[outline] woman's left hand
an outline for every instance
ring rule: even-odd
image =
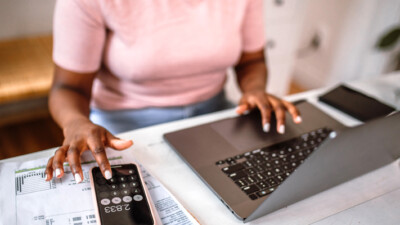
[[[262,119],[262,124],[264,132],[268,132],[270,129],[271,114],[273,110],[275,112],[277,129],[278,133],[283,134],[285,131],[285,112],[287,111],[291,114],[292,118],[295,123],[301,123],[302,119],[298,110],[293,104],[289,102],[267,93],[266,92],[257,90],[258,91],[251,91],[245,92],[239,102],[239,104],[236,110],[237,114],[246,114],[255,108],[257,108],[260,110]]]

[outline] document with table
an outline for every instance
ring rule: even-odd
[[[164,224],[242,224],[207,186],[171,148],[162,138],[165,133],[201,124],[236,116],[234,109],[132,131],[120,134],[119,137],[134,140],[134,146],[123,152],[107,150],[111,163],[127,162],[134,160],[144,166],[145,180]],[[55,180],[49,183],[44,182],[44,166],[48,158],[54,153],[55,149],[30,154],[0,161],[0,224],[93,224],[95,219],[88,182],[88,169],[97,164],[89,158],[84,159],[85,180],[80,184],[76,184],[69,173],[65,178]],[[400,160],[396,161],[376,170],[269,214],[246,224],[390,224],[398,224],[400,220]],[[400,110],[400,73],[373,80],[345,83],[351,87],[363,92]],[[318,97],[332,87],[322,88],[284,98],[289,101],[306,100],[345,125],[353,127],[362,123],[329,106],[318,101]]]
[[[97,165],[91,156],[85,152],[82,161],[82,167],[84,175],[84,180],[77,185],[69,169],[68,165],[64,165],[66,175],[61,178],[54,179],[49,182],[45,182],[45,175],[44,171],[48,158],[44,158],[20,163],[4,163],[0,164],[0,178],[2,198],[0,214],[0,224],[40,224],[53,225],[70,224],[74,225],[85,224],[95,224],[96,221],[90,186],[89,173],[90,168]],[[198,223],[182,206],[161,183],[153,177],[142,167],[143,178],[148,188],[163,224],[169,224],[173,225],[177,224],[194,225]],[[125,153],[110,151],[109,160],[111,164],[121,164],[133,162],[134,159]]]

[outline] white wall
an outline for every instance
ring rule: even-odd
[[[55,0],[0,0],[0,40],[18,38],[29,36],[32,36],[44,34],[51,34],[52,28],[53,11],[55,3]]]
[[[384,31],[395,24],[400,23],[400,1],[394,0],[310,0],[306,10],[307,15],[304,21],[301,39],[301,49],[306,49],[313,35],[319,33],[321,37],[321,47],[315,50],[310,50],[305,54],[299,54],[295,64],[294,78],[296,82],[307,88],[315,88],[327,85],[333,85],[345,81],[365,78],[375,76],[387,72],[388,62],[393,53],[389,53],[378,51],[375,47],[377,41]]]

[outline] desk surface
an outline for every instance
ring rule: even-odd
[[[400,221],[400,178],[399,160],[382,168],[297,203],[253,221],[247,224],[351,224],[355,223],[366,224],[392,224],[396,221]],[[167,132],[203,123],[236,116],[235,111],[231,109],[198,117],[159,125],[120,134],[119,137],[132,139],[135,143],[133,147],[126,151],[126,154],[132,154],[148,171],[168,188],[173,195],[198,219],[201,224],[241,224],[210,190],[173,151],[163,140],[162,135]],[[347,84],[353,87],[400,109],[400,73],[396,73],[373,80],[354,82]],[[354,126],[360,124],[360,122],[324,104],[317,101],[317,96],[330,88],[324,88],[286,97],[291,101],[302,99],[306,99],[324,111],[348,126]],[[0,161],[0,163],[7,162],[18,162],[46,157],[53,154],[54,148],[31,154]]]

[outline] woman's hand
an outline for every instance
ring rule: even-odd
[[[283,134],[285,131],[285,112],[288,111],[291,115],[295,123],[300,123],[302,120],[299,112],[297,108],[291,103],[266,93],[263,91],[251,91],[243,94],[243,95],[236,110],[237,114],[246,114],[253,109],[257,107],[260,110],[262,119],[262,124],[264,132],[268,132],[270,129],[271,112],[274,111],[276,116],[277,124],[276,128],[279,133]]]
[[[114,136],[104,128],[94,124],[87,119],[79,119],[81,120],[76,120],[65,126],[64,131],[65,140],[62,145],[49,160],[46,167],[46,181],[53,179],[53,171],[55,171],[55,176],[60,179],[64,174],[63,162],[68,162],[72,173],[77,183],[81,182],[83,179],[83,173],[82,171],[80,157],[84,151],[89,150],[91,151],[101,170],[103,175],[106,179],[110,179],[112,177],[110,164],[107,158],[105,148],[110,147],[119,150],[123,150],[129,147],[134,143],[130,140],[123,140]]]

